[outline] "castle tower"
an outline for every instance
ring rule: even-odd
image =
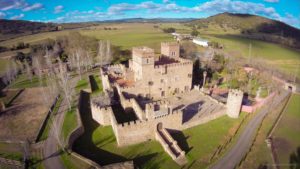
[[[180,47],[179,43],[175,42],[162,42],[161,45],[161,54],[168,57],[177,58],[180,56]]]
[[[154,58],[155,54],[153,49],[146,47],[134,47],[132,50],[132,67],[134,72],[135,78],[135,80],[141,80],[143,77],[143,73],[145,77],[146,72],[150,72],[154,67]]]
[[[227,101],[227,112],[226,112],[229,117],[234,118],[238,118],[240,113],[243,97],[243,92],[240,90],[234,89],[230,89],[232,90],[229,90]]]

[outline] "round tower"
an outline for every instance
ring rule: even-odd
[[[240,90],[234,89],[230,89],[232,90],[229,90],[227,101],[227,112],[226,112],[229,117],[234,118],[238,118],[241,108],[243,97],[243,92]]]

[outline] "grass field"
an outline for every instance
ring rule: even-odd
[[[296,155],[296,159],[298,160],[298,164],[299,166],[300,155],[299,157],[300,153],[297,157],[297,150],[298,152],[299,154],[300,145],[300,103],[300,96],[299,94],[297,95],[295,94],[291,96],[291,99],[287,106],[286,110],[283,113],[283,114],[282,118],[277,127],[275,130],[274,137],[275,138],[274,143],[278,158],[280,163],[289,163],[292,158],[294,152]]]
[[[68,35],[72,31],[79,31],[81,34],[89,36],[94,37],[100,40],[101,39],[110,40],[113,45],[121,46],[124,49],[129,49],[134,46],[138,46],[145,45],[155,48],[157,52],[160,47],[160,42],[165,41],[170,41],[173,39],[171,35],[163,33],[160,29],[152,27],[156,24],[148,23],[130,23],[132,24],[124,23],[119,24],[107,24],[94,27],[90,29],[72,30],[67,30],[55,32],[50,32],[33,35],[26,36],[6,41],[0,42],[0,46],[11,46],[20,42],[33,43],[33,44],[46,39],[53,39],[59,36]],[[103,30],[104,27],[108,27],[117,28],[117,30]]]
[[[39,78],[37,76],[33,76],[31,80],[27,78],[26,74],[20,74],[22,75],[18,75],[16,79],[9,85],[9,88],[13,88],[11,89],[18,88],[31,88],[45,86],[46,84],[46,80],[43,76],[42,81],[40,84]]]

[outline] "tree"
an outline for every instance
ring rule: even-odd
[[[30,80],[32,82],[33,75],[32,74],[32,70],[27,60],[25,60],[24,64],[26,73],[28,80]]]
[[[171,27],[169,28],[164,28],[163,31],[165,33],[173,33],[177,30],[176,29]]]
[[[193,29],[192,33],[191,31],[191,36],[198,36],[199,34],[199,32],[195,29]]]
[[[56,70],[57,80],[58,78],[58,84],[61,89],[62,89],[63,93],[64,96],[67,102],[69,110],[71,110],[71,104],[72,92],[71,87],[69,82],[69,78],[66,67],[65,66],[62,62],[62,61],[59,60],[58,63],[59,68],[60,69]]]

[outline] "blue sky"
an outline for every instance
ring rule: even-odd
[[[112,0],[32,0],[0,0],[0,18],[48,22],[70,22],[97,21],[115,19],[139,17],[150,18],[162,17],[177,18],[201,18],[224,12],[255,14],[282,21],[292,26],[300,28],[300,0],[130,0],[128,1]]]

